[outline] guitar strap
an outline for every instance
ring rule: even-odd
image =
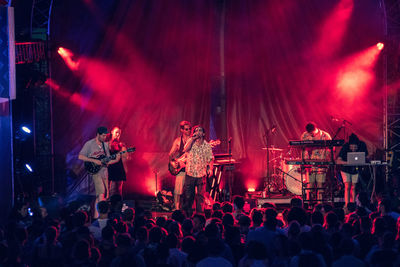
[[[184,145],[185,145],[183,141],[183,136],[181,136],[181,140],[179,149],[178,151],[179,155],[176,157],[178,158],[182,156],[183,155]]]
[[[102,142],[103,152],[104,150],[104,155],[107,157],[108,156],[106,152],[104,142]]]

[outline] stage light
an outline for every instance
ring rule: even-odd
[[[378,49],[378,50],[382,50],[384,48],[384,44],[380,42],[378,43],[376,44],[378,45],[376,45]]]
[[[26,127],[28,126],[23,126],[21,127],[22,131],[24,131],[26,133],[30,134],[31,132],[30,128]]]
[[[58,54],[59,54],[63,57],[67,57],[71,56],[71,53],[68,53],[70,52],[62,47],[59,47],[58,52],[57,50]]]
[[[75,59],[74,58],[74,54],[69,50],[65,48],[61,47],[59,47],[57,52],[63,59],[67,65],[71,70],[78,70],[79,66],[79,60]]]
[[[248,188],[248,192],[255,192],[255,188]]]
[[[25,164],[25,168],[30,172],[32,173],[33,171],[32,167],[28,164]]]

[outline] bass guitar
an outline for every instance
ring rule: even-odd
[[[186,153],[183,154],[169,161],[168,168],[169,172],[173,175],[176,176],[184,167],[185,169],[186,161]],[[221,142],[218,138],[217,140],[213,140],[209,141],[209,143],[213,149],[215,147],[218,145],[220,145]]]
[[[94,159],[100,160],[102,164],[100,165],[98,165],[92,162],[85,161],[84,164],[85,168],[90,174],[94,174],[98,173],[103,166],[107,166],[107,163],[112,160],[116,158],[117,154],[121,154],[119,155],[129,152],[133,152],[137,149],[135,147],[131,147],[126,150],[118,152],[118,153],[108,156],[104,155],[100,155],[100,156],[96,158],[94,157],[90,157]]]

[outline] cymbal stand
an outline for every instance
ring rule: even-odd
[[[267,156],[267,174],[266,179],[264,182],[264,191],[266,192],[266,196],[270,196],[271,192],[271,182],[270,163],[270,134],[274,132],[276,130],[276,126],[275,125],[268,129],[265,135],[266,146]]]

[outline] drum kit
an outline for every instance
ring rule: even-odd
[[[288,152],[283,149],[279,148],[270,147],[268,148],[261,148],[267,151],[268,155],[267,160],[267,176],[265,180],[265,186],[264,186],[266,194],[273,193],[280,193],[284,194],[289,193],[300,196],[302,195],[302,178],[305,182],[307,178],[307,172],[303,171],[303,176],[301,173],[301,169],[299,165],[287,164],[286,161],[292,161],[296,159],[300,158],[300,153],[297,149],[289,148]]]

